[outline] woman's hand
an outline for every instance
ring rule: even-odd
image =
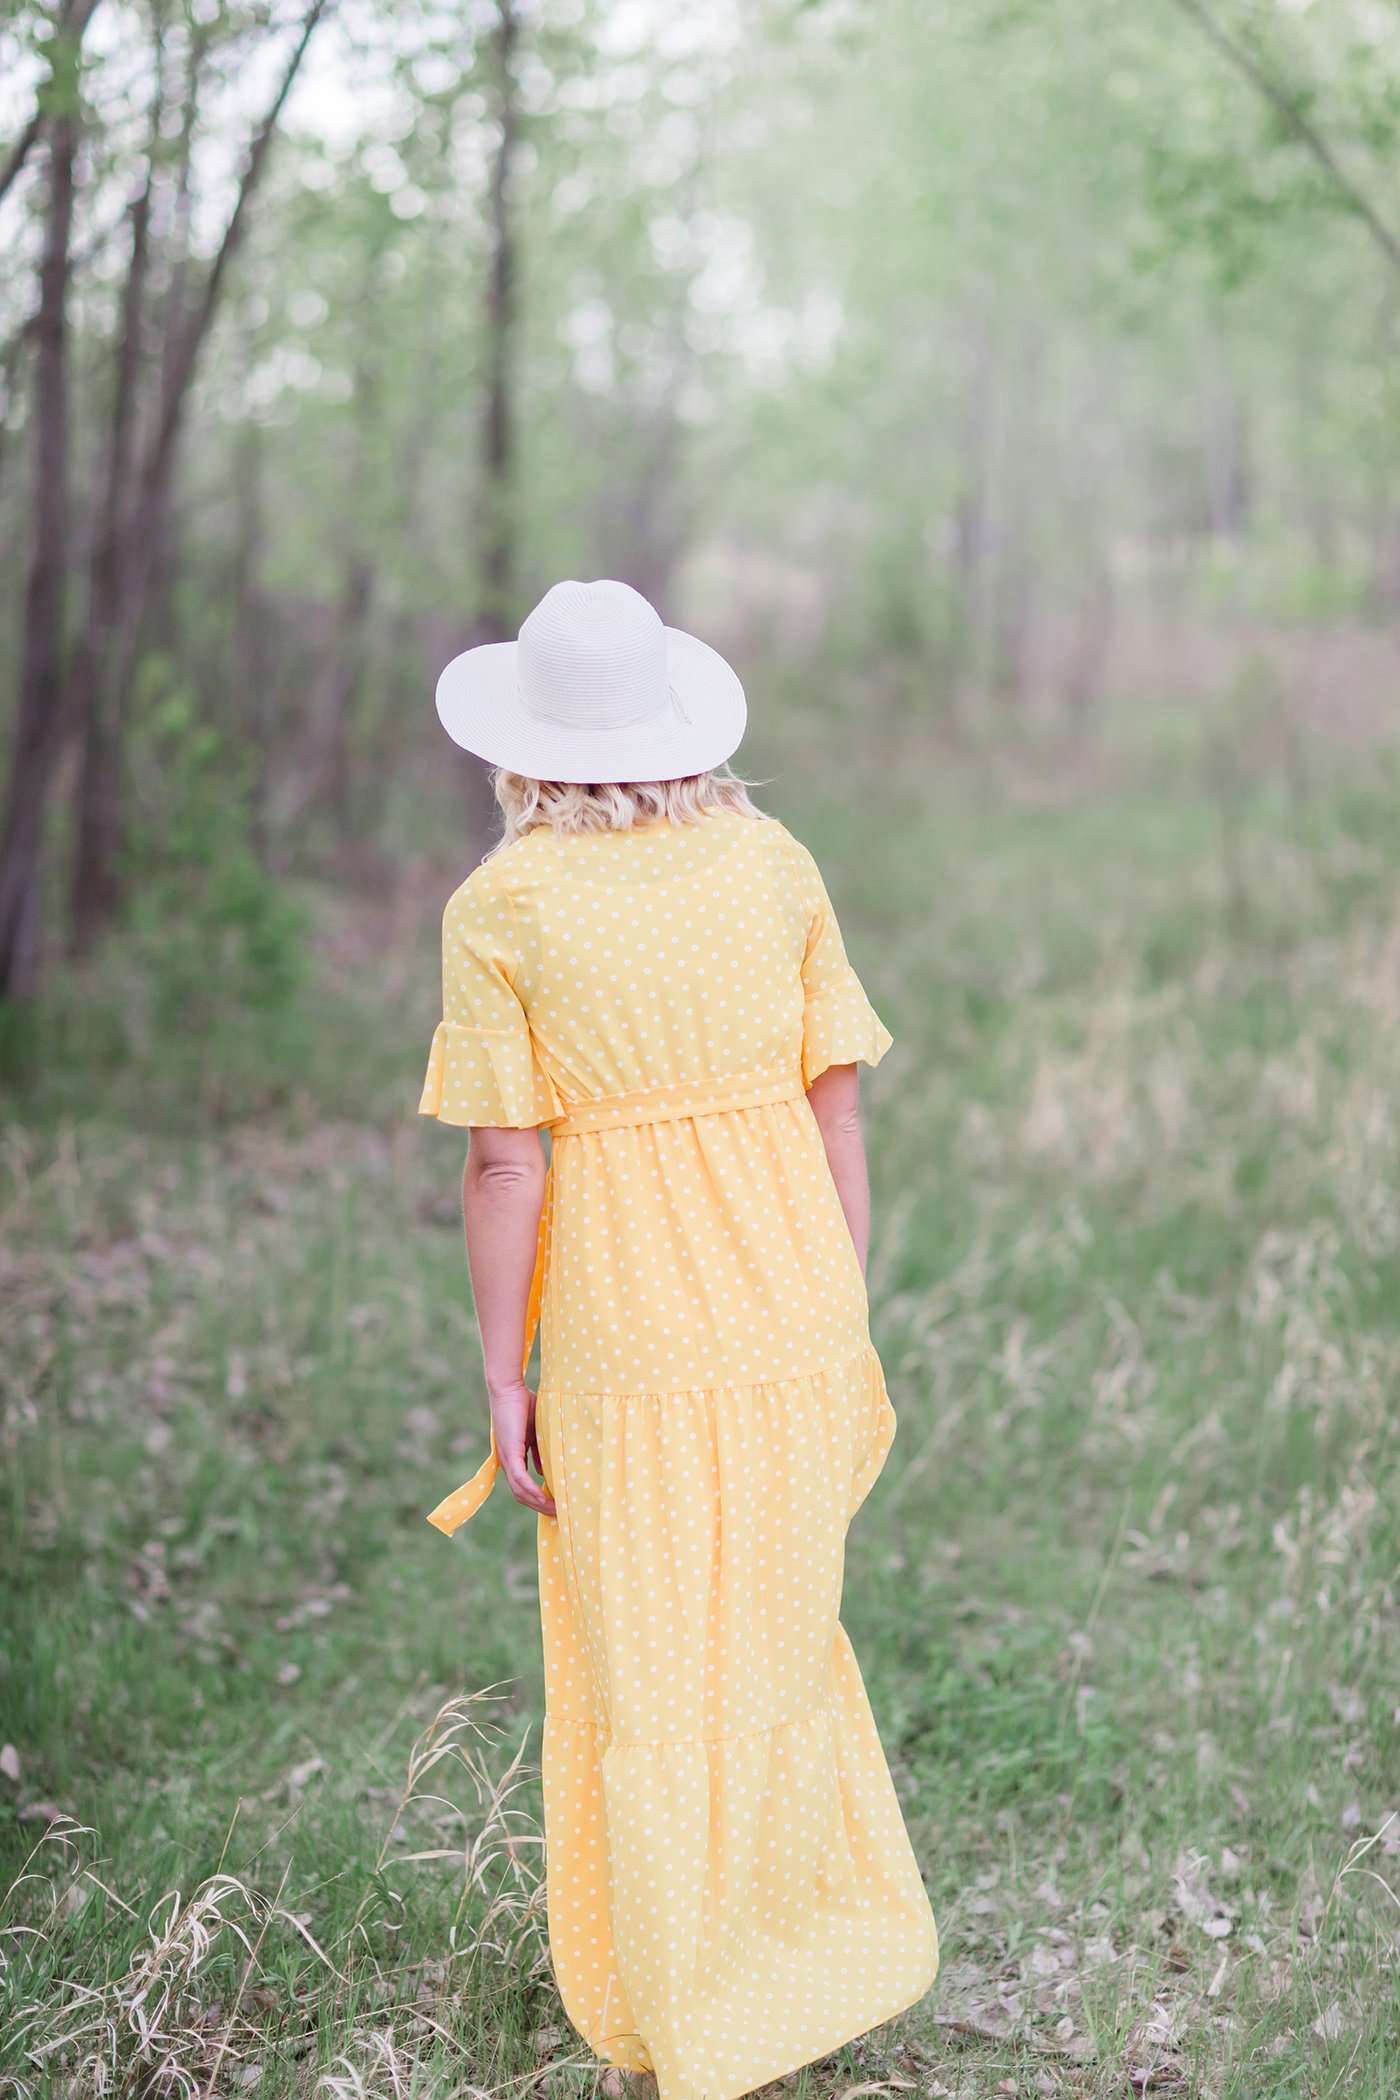
[[[490,1404],[497,1456],[515,1500],[545,1516],[556,1517],[555,1503],[546,1486],[536,1486],[528,1471],[531,1462],[543,1483],[544,1473],[535,1427],[536,1395],[521,1380],[491,1393]]]

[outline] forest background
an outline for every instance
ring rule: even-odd
[[[0,1380],[7,1644],[0,1660],[0,2090],[10,2093],[421,2095],[591,2091],[599,2075],[558,2011],[544,1937],[536,1766],[541,1698],[531,1525],[495,1505],[449,1550],[421,1516],[481,1455],[485,1423],[459,1228],[460,1151],[413,1116],[434,1019],[440,905],[492,838],[489,782],[437,727],[432,680],[458,648],[506,635],[556,577],[622,576],[733,658],[751,695],[743,769],[821,858],[855,958],[897,1045],[866,1087],[876,1201],[871,1310],[901,1427],[849,1547],[845,1610],[940,1922],[945,1965],[926,2004],[789,2083],[817,2093],[1387,2095],[1400,2067],[1396,1580],[1400,1031],[1400,13],[1390,0],[398,0],[9,0],[0,19],[0,701],[9,755],[0,828]]]

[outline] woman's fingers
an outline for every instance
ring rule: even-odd
[[[512,1495],[524,1506],[550,1518],[556,1515],[555,1504],[546,1486],[537,1483],[530,1477],[529,1464],[532,1456],[543,1481],[543,1474],[535,1428],[535,1396],[522,1382],[518,1387],[492,1399],[492,1413],[498,1457]]]
[[[554,1517],[556,1513],[553,1499],[544,1488],[533,1481],[525,1467],[522,1453],[513,1464],[501,1453],[502,1468],[512,1493],[517,1501],[543,1515]]]
[[[554,1514],[554,1506],[551,1500],[538,1438],[537,1421],[537,1397],[531,1393],[526,1444],[526,1459],[544,1485],[544,1495],[549,1514]]]

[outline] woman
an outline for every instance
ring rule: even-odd
[[[442,673],[437,709],[452,738],[492,764],[507,837],[450,898],[443,920],[443,1004],[419,1111],[472,1129],[463,1187],[466,1236],[491,1408],[491,1455],[429,1518],[448,1534],[476,1510],[502,1470],[514,1497],[536,1513],[546,1700],[542,1753],[550,1950],[566,2013],[599,2057],[656,2078],[660,2100],[729,2100],[827,2053],[918,2000],[937,1970],[937,1932],[851,1647],[839,1620],[846,1527],[883,1466],[896,1426],[868,1329],[864,1276],[869,1199],[858,1113],[857,1062],[878,1063],[891,1040],[856,979],[813,858],[723,767],[744,733],[745,695],[731,667],[623,583],[556,584],[509,643],[470,649]],[[538,1392],[524,1383],[537,1318],[542,1332]]]

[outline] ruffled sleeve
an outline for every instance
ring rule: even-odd
[[[418,1112],[457,1126],[534,1127],[562,1115],[562,1104],[536,1053],[524,1007],[514,987],[520,963],[514,915],[507,895],[488,867],[476,870],[448,901],[442,921],[442,1018],[434,1032]]]
[[[830,1065],[858,1062],[877,1065],[894,1040],[872,1006],[847,955],[837,919],[816,864],[804,850],[811,915],[802,970],[805,995],[803,1019],[802,1075],[807,1087]]]

